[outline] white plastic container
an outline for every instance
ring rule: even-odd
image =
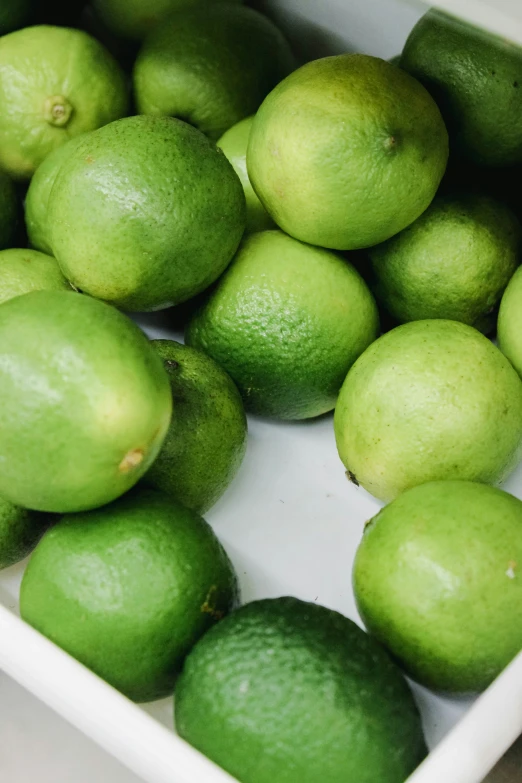
[[[366,520],[374,515],[380,503],[348,482],[335,448],[331,416],[304,423],[286,424],[250,419],[249,449],[241,470],[233,485],[207,517],[230,554],[239,575],[244,601],[290,594],[337,609],[353,619],[358,620],[351,588],[351,565]],[[149,783],[233,783],[233,779],[175,735],[172,728],[172,699],[137,707],[18,618],[18,589],[23,569],[22,565],[0,572],[0,668],[73,723]],[[478,700],[442,698],[414,685],[431,754],[410,778],[410,783],[479,783],[522,731],[522,654]],[[387,58],[401,51],[406,35],[427,7],[401,0],[260,0],[257,5],[275,18],[287,32],[299,54],[315,57],[355,49]],[[438,5],[522,44],[522,5],[519,0],[444,0]],[[140,319],[150,337],[180,337],[164,326],[169,316],[161,314]],[[522,466],[504,487],[522,499]]]

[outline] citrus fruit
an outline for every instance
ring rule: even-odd
[[[0,249],[8,247],[13,239],[16,232],[18,212],[18,207],[15,187],[9,177],[0,170]]]
[[[51,151],[73,137],[106,124],[127,113],[128,101],[124,75],[117,63],[98,41],[83,31],[75,29],[42,25],[25,28],[0,38],[0,101],[2,108],[0,119],[0,166],[16,179],[29,179],[38,166]]]
[[[26,24],[30,16],[32,8],[31,0],[2,0],[0,7],[0,36],[4,35],[13,31]]]
[[[80,290],[129,310],[154,310],[184,301],[208,287],[228,265],[240,241],[245,226],[245,201],[241,183],[223,153],[202,134],[186,123],[170,118],[136,116],[118,121],[87,135],[60,168],[49,201],[48,219],[51,230],[51,245],[65,275]]]
[[[453,692],[480,691],[487,687],[522,648],[522,585],[518,571],[522,563],[522,501],[495,488],[467,481],[436,481],[410,489],[378,513],[367,526],[356,556],[353,573],[354,588],[359,612],[370,633],[385,645],[410,676],[432,689]]]
[[[402,325],[382,336],[362,355],[349,372],[340,393],[334,420],[336,439],[340,456],[351,477],[377,498],[390,500],[412,486],[437,479],[456,479],[495,483],[503,480],[516,465],[521,455],[522,435],[522,383],[509,363],[496,347],[475,329],[459,322],[446,320],[424,320]]]
[[[206,352],[228,372],[239,388],[247,409],[257,414],[284,419],[301,419],[320,415],[332,409],[347,371],[356,359],[377,336],[379,327],[376,305],[365,283],[351,264],[329,251],[303,244],[279,231],[268,231],[249,235],[242,244],[232,264],[209,297],[188,323],[186,337],[189,344]]]
[[[93,0],[92,4],[96,12],[105,25],[115,34],[124,38],[135,40],[142,40],[158,23],[166,14],[177,9],[194,5],[202,0],[149,0],[145,2],[141,0]],[[210,5],[218,0],[205,0]],[[242,2],[242,0],[227,0],[227,2]]]
[[[517,372],[522,376],[522,269],[518,268],[507,287],[502,299],[500,307],[497,328],[497,335],[499,348],[509,360]]]
[[[252,602],[235,611],[207,633],[188,656],[176,689],[175,704],[176,727],[180,735],[243,783],[271,783],[275,780],[287,783],[345,783],[352,780],[361,783],[402,783],[426,754],[419,714],[406,682],[380,645],[344,616],[316,604],[286,597]]]
[[[32,511],[14,505],[0,497],[0,570],[8,567],[24,559],[33,549],[49,525],[52,516],[38,512]]]
[[[38,167],[31,180],[25,199],[25,220],[28,237],[31,246],[36,249],[48,254],[52,254],[52,248],[50,242],[50,230],[47,217],[50,193],[59,170],[62,164],[77,147],[83,137],[79,136],[71,139],[51,152]]]
[[[133,486],[147,470],[158,453],[169,425],[172,404],[169,383],[161,361],[144,335],[133,322],[110,306],[72,291],[36,291],[12,299],[0,305],[0,493],[14,504],[39,510],[61,512],[86,510],[111,501]]]
[[[22,618],[134,701],[147,701],[163,697],[172,692],[183,658],[200,636],[232,607],[237,599],[237,584],[232,565],[212,530],[203,518],[156,490],[139,489],[99,510],[64,517],[39,543],[26,570],[21,587],[20,606]]]
[[[214,140],[218,139],[227,129],[255,112],[269,91],[293,69],[294,61],[289,47],[282,34],[269,19],[252,9],[237,5],[215,2],[198,4],[180,10],[166,18],[146,39],[136,61],[133,79],[138,111],[143,114],[170,115],[187,121]]]
[[[0,251],[0,304],[12,298],[32,291],[45,290],[71,291],[71,287],[62,274],[56,260],[52,257],[31,249],[9,249]]]
[[[242,401],[238,391],[231,379],[212,359],[201,352],[170,340],[155,340],[150,343],[162,360],[171,384],[174,411],[169,430],[159,455],[144,478],[146,482],[163,490],[187,507],[202,513],[208,510],[224,492],[238,471],[246,449],[247,425]]]
[[[436,100],[447,124],[452,152],[457,156],[464,156],[482,165],[509,165],[522,162],[522,51],[520,47],[437,10],[430,10],[413,28],[403,50],[400,65],[423,83]]]
[[[367,247],[381,242],[405,228],[427,208],[435,194],[445,170],[448,152],[447,133],[436,104],[424,88],[404,71],[378,58],[357,54],[324,58],[308,63],[282,81],[264,101],[254,120],[247,153],[248,172],[255,191],[271,216],[283,230],[300,240],[325,247],[344,250]]]
[[[246,230],[250,232],[266,230],[275,228],[274,223],[264,208],[251,185],[247,171],[246,156],[249,137],[254,118],[253,116],[242,120],[227,131],[217,142],[217,146],[221,148],[232,165],[242,184],[245,193],[247,213]]]
[[[398,323],[426,319],[447,319],[461,321],[488,333],[493,328],[496,318],[496,308],[504,290],[519,263],[522,244],[522,233],[519,222],[509,208],[487,196],[469,193],[463,195],[439,196],[415,222],[396,236],[368,251],[373,279],[372,289],[377,299]]]

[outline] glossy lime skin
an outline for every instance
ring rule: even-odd
[[[251,8],[229,3],[199,4],[182,9],[166,18],[146,39],[136,61],[133,77],[137,108],[140,113],[178,117],[192,124],[215,141],[227,130],[241,120],[255,113],[269,91],[295,67],[293,55],[284,36],[269,19]]]
[[[227,131],[217,142],[217,146],[221,148],[233,167],[241,181],[245,193],[247,213],[246,231],[251,232],[273,229],[277,227],[261,203],[252,186],[248,175],[246,159],[247,149],[254,116],[242,120]]]
[[[17,226],[18,208],[15,186],[7,174],[0,170],[0,250],[9,247],[14,238]]]
[[[319,605],[287,597],[252,602],[236,611],[207,633],[189,654],[176,689],[175,704],[176,727],[180,735],[243,783],[317,783],[318,779],[327,783],[403,783],[426,753],[419,714],[410,691],[398,669],[379,644],[347,618]]]
[[[479,691],[487,687],[522,647],[522,583],[519,572],[522,562],[522,502],[509,494],[481,484],[463,481],[437,481],[410,489],[381,511],[368,524],[356,556],[353,573],[354,590],[360,614],[369,632],[386,646],[410,676],[431,689],[456,693]]]
[[[505,205],[488,196],[474,193],[436,196],[426,211],[410,226],[386,242],[368,250],[372,275],[371,287],[377,299],[397,323],[434,318],[462,321],[488,334],[495,327],[497,306],[508,283],[520,262],[522,246],[522,230],[515,214]]]
[[[348,54],[311,61],[292,73],[269,94],[257,112],[251,132],[247,154],[248,173],[257,195],[278,226],[293,237],[311,244],[338,250],[365,248],[386,240],[409,225],[428,207],[436,192],[445,170],[448,156],[447,132],[436,104],[422,85],[402,70],[378,58],[360,54]]]
[[[260,415],[283,419],[302,419],[321,415],[334,407],[340,388],[351,365],[378,335],[379,323],[375,302],[364,281],[352,265],[332,252],[303,244],[279,231],[265,231],[246,236],[233,262],[214,290],[188,323],[186,337],[189,344],[207,353],[227,371],[240,390],[247,410]]]
[[[480,165],[503,166],[522,162],[522,52],[519,46],[488,33],[442,12],[432,9],[420,19],[409,35],[400,60],[400,66],[421,81],[437,101],[448,127],[451,148],[456,157],[463,156]]]
[[[128,110],[128,93],[124,75],[118,64],[104,47],[94,38],[81,30],[48,25],[38,25],[13,32],[0,38],[0,103],[2,107],[0,118],[0,166],[15,179],[28,180],[40,164],[50,152],[73,137],[102,126],[125,115]],[[55,116],[56,106],[61,112]]]
[[[81,141],[82,135],[71,139],[51,152],[38,167],[31,180],[25,199],[25,222],[30,245],[37,250],[52,255],[51,238],[51,232],[48,220],[48,210],[50,194],[61,165],[73,152]]]
[[[239,243],[245,227],[245,201],[241,183],[223,153],[202,134],[186,123],[171,118],[137,116],[120,120],[86,136],[61,167],[51,192],[48,217],[52,232],[51,243],[64,274],[78,289],[127,310],[142,311],[159,309],[184,301],[208,287],[223,271],[230,261]]]
[[[35,291],[12,299],[0,306],[0,494],[14,504],[38,510],[58,512],[80,511],[103,505],[130,489],[146,471],[159,451],[169,425],[172,405],[169,382],[161,362],[144,335],[134,323],[110,306],[75,292]]]
[[[201,635],[235,605],[238,595],[234,570],[222,546],[204,519],[156,490],[139,489],[132,492],[110,505],[92,512],[66,516],[42,540],[35,550],[22,582],[20,604],[22,618],[134,701],[151,701],[171,694],[184,657]]]
[[[247,425],[242,399],[232,380],[218,364],[202,352],[170,340],[155,340],[150,343],[161,358],[170,381],[173,401],[173,417],[160,453],[144,478],[146,482],[166,492],[187,507],[202,514],[212,507],[225,491],[238,471],[246,451]]]
[[[335,413],[334,424],[338,451],[345,466],[362,486],[379,499],[389,501],[412,486],[439,479],[462,479],[494,484],[505,479],[520,459],[522,443],[522,383],[509,363],[497,348],[477,330],[460,322],[434,319],[408,323],[391,330],[370,346],[350,370],[341,390]]]
[[[17,248],[0,251],[0,303],[20,295],[39,290],[72,291],[71,287],[61,272],[57,262],[53,257],[34,250],[23,248]]]
[[[6,568],[24,559],[33,549],[51,522],[53,516],[33,511],[16,506],[0,497],[0,569]]]

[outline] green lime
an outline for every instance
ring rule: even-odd
[[[402,325],[384,335],[371,346],[352,367],[340,392],[334,423],[339,454],[351,478],[381,500],[390,500],[412,486],[439,479],[473,480],[492,484],[503,480],[517,464],[522,453],[522,383],[508,361],[492,343],[476,330],[459,322],[446,320],[424,320]]]
[[[63,290],[70,291],[71,287],[62,274],[56,260],[52,257],[31,249],[11,249],[0,251],[0,304],[14,297],[34,291],[43,290]]]
[[[209,631],[189,654],[176,689],[175,706],[176,727],[180,735],[243,783],[317,783],[318,779],[326,783],[403,783],[426,753],[420,718],[413,697],[398,669],[379,644],[347,618],[319,605],[287,597],[252,602],[237,610]]]
[[[224,133],[216,145],[221,148],[232,165],[242,184],[245,193],[247,213],[246,231],[250,232],[266,230],[275,228],[275,224],[264,208],[251,185],[247,170],[246,158],[247,148],[254,117],[252,116],[241,121]]]
[[[252,9],[239,5],[215,3],[202,3],[182,9],[168,17],[147,37],[137,59],[134,71],[134,87],[138,111],[143,114],[174,116],[187,121],[215,140],[236,123],[254,113],[270,90],[293,69],[294,61],[289,46],[282,34],[269,19]]]
[[[0,102],[2,109],[0,116],[0,165],[15,179],[29,179],[38,166],[51,151],[73,137],[106,124],[126,114],[128,107],[127,89],[124,75],[117,63],[99,42],[85,32],[75,29],[42,25],[23,29],[0,38]]]
[[[16,232],[18,219],[18,205],[15,187],[10,178],[0,170],[0,250],[8,247],[13,240]]]
[[[376,305],[365,283],[353,266],[332,252],[303,244],[279,231],[268,231],[249,235],[242,244],[233,262],[214,291],[189,322],[186,335],[189,344],[206,352],[228,372],[239,388],[247,409],[256,414],[284,419],[301,419],[320,415],[332,409],[346,374],[355,360],[377,336],[379,327]]]
[[[186,654],[205,631],[231,609],[237,600],[237,582],[231,563],[211,528],[204,519],[156,490],[141,489],[132,492],[101,510],[65,516],[39,543],[26,570],[21,586],[20,607],[22,618],[134,701],[148,701],[169,695]]]
[[[129,319],[108,305],[77,293],[60,291],[35,291],[0,304],[0,494],[14,504],[43,511],[67,512],[84,510],[103,505],[130,489],[147,470],[158,453],[169,426],[172,404],[168,378],[159,358],[140,329]]]
[[[423,214],[401,233],[368,251],[373,278],[373,289],[375,296],[395,321],[400,323],[425,319],[447,319],[461,321],[486,332],[494,328],[497,307],[503,292],[519,263],[522,246],[522,233],[519,222],[509,208],[487,196],[468,193],[463,195],[437,197]]]
[[[281,82],[264,101],[254,120],[247,155],[248,171],[255,191],[271,216],[280,227],[295,238],[317,245],[342,250],[367,247],[381,242],[405,228],[427,208],[434,196],[445,170],[448,153],[447,133],[438,108],[426,90],[406,72],[378,58],[357,54],[324,58],[308,63]]]
[[[186,123],[170,118],[138,116],[120,120],[86,136],[60,168],[49,201],[48,219],[51,232],[51,245],[65,275],[79,290],[128,310],[154,310],[184,301],[208,287],[228,265],[240,241],[245,225],[245,201],[241,183],[223,153],[202,134]]]
[[[377,514],[367,526],[355,559],[353,579],[358,609],[370,633],[385,645],[411,676],[429,688],[459,693],[484,690],[522,648],[522,583],[519,572],[522,565],[522,501],[495,488],[467,481],[437,481],[410,489]]]
[[[53,150],[38,167],[30,182],[25,201],[25,221],[29,242],[32,247],[45,253],[52,254],[52,250],[50,242],[50,230],[47,217],[50,194],[59,170],[63,163],[73,152],[82,140],[83,136],[78,136]]]
[[[29,19],[32,9],[32,4],[31,0],[2,0],[0,7],[0,37],[25,25]]]
[[[242,400],[232,380],[212,359],[201,352],[170,340],[155,340],[150,343],[162,360],[171,384],[174,411],[169,430],[160,453],[143,480],[166,492],[185,506],[201,513],[207,511],[222,495],[238,471],[246,450],[247,426]]]
[[[519,268],[512,278],[503,296],[500,307],[497,328],[498,345],[520,376],[522,376],[522,268]]]
[[[452,151],[457,157],[462,155],[480,164],[497,166],[522,163],[522,48],[437,10],[430,10],[414,27],[405,45],[400,65],[424,84],[436,100],[447,124]]]
[[[146,0],[97,0],[93,0],[92,4],[98,16],[113,33],[124,38],[135,40],[141,40],[170,12],[194,5],[202,0]],[[218,0],[205,0],[209,7]],[[242,2],[242,0],[227,0],[227,2]]]
[[[0,497],[0,569],[4,569],[22,560],[32,551],[50,523],[51,515],[28,510],[12,504]]]

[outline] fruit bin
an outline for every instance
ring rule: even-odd
[[[231,557],[239,575],[243,601],[289,594],[330,607],[358,620],[351,588],[351,566],[366,520],[373,516],[381,504],[347,480],[335,447],[331,415],[303,423],[282,424],[250,418],[248,452],[238,477],[219,503],[206,515]],[[17,599],[23,564],[0,572],[0,667],[150,783],[234,783],[232,778],[173,734],[171,698],[140,707],[133,704],[19,619]],[[522,653],[480,698],[452,699],[433,694],[419,686],[412,686],[422,712],[430,756],[409,779],[410,783],[479,783],[522,731]],[[318,57],[352,49],[388,58],[400,52],[409,30],[428,7],[404,0],[321,0],[259,0],[255,5],[273,17],[286,32],[300,58]],[[522,44],[522,8],[517,0],[443,0],[437,6]],[[150,337],[182,337],[169,327],[169,312],[136,318]],[[522,465],[504,487],[522,500]]]

